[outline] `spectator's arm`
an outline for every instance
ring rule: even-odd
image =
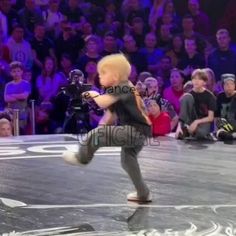
[[[14,94],[14,97],[18,100],[24,100],[28,98],[29,94],[29,92],[23,92],[25,93],[18,94]]]
[[[196,121],[198,125],[200,124],[212,122],[214,121],[214,112],[209,110],[208,112],[208,116],[201,119],[197,119]]]
[[[18,100],[15,96],[14,94],[9,95],[5,93],[4,95],[4,99],[6,103],[13,102],[17,101]]]

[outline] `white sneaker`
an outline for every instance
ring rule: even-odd
[[[62,156],[65,162],[72,165],[80,165],[80,163],[77,157],[76,156],[77,154],[73,152],[67,151],[63,153],[63,156]]]
[[[150,192],[147,197],[139,197],[137,194],[137,192],[131,192],[133,193],[129,193],[127,196],[127,200],[130,201],[140,202],[143,203],[148,202],[152,202],[152,197]]]

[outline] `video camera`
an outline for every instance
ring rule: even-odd
[[[83,72],[77,69],[73,69],[75,70],[70,71],[68,80],[69,84],[69,85],[63,88],[62,87],[62,92],[70,98],[68,109],[73,111],[74,112],[88,112],[89,109],[88,106],[87,102],[82,98],[82,93],[87,91],[91,90],[92,86],[93,85],[88,84],[84,84],[85,80]]]

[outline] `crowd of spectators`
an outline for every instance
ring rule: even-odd
[[[0,110],[5,111],[20,110],[20,134],[32,134],[30,123],[31,115],[30,100],[36,100],[36,134],[43,134],[64,132],[65,121],[68,117],[68,108],[71,99],[63,95],[62,88],[69,86],[68,78],[72,69],[80,69],[84,74],[84,83],[89,84],[97,91],[101,91],[98,78],[96,64],[102,57],[111,54],[121,52],[126,55],[132,66],[130,80],[136,87],[145,102],[149,116],[153,124],[153,135],[163,135],[176,131],[178,137],[185,137],[187,133],[195,132],[199,124],[192,125],[184,112],[191,102],[191,98],[186,98],[186,92],[191,95],[195,102],[200,104],[203,96],[208,103],[204,105],[214,114],[205,113],[195,117],[195,120],[205,119],[201,124],[213,122],[214,117],[223,118],[228,122],[228,114],[226,110],[230,107],[235,113],[231,114],[230,123],[233,127],[230,132],[235,132],[236,109],[235,104],[236,46],[236,4],[234,0],[141,0],[86,0],[0,0]],[[97,112],[97,108],[90,104],[85,116],[74,118],[83,121],[86,117],[89,130],[97,125],[102,115],[102,111]],[[4,116],[0,121],[0,130],[11,129],[11,124],[7,123],[8,119]],[[80,122],[74,120],[69,132],[77,129]],[[207,95],[197,94],[203,92],[199,87],[199,82],[206,89]],[[2,131],[1,136],[13,133],[6,131]],[[210,125],[207,129],[207,134],[214,129]],[[228,123],[221,123],[219,130]]]

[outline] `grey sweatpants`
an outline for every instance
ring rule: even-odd
[[[199,118],[197,115],[195,107],[195,103],[194,99],[192,95],[188,93],[187,93],[181,98],[180,103],[181,103],[180,108],[179,120],[180,120],[182,126],[186,125],[190,125],[192,124],[194,120],[199,119]],[[211,127],[211,123],[205,123],[198,125],[198,126],[195,132],[194,137],[199,138],[199,139],[204,138],[209,134],[210,134]]]
[[[140,152],[144,145],[147,138],[133,127],[127,125],[125,126],[100,126],[90,131],[87,136],[85,141],[80,145],[78,153],[78,157],[80,162],[84,164],[88,164],[92,159],[97,149],[101,147],[116,146],[121,147],[121,164],[124,170],[127,172],[135,187],[139,197],[145,197],[149,194],[149,190],[143,179],[138,162],[137,157],[138,153]]]

